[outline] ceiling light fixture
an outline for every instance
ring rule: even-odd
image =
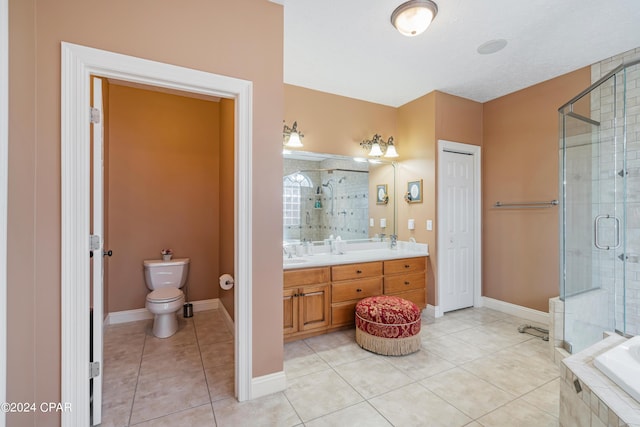
[[[374,157],[379,157],[394,158],[399,156],[393,143],[394,139],[393,137],[389,137],[388,141],[384,141],[379,134],[375,134],[372,140],[363,140],[360,144],[362,148],[369,151],[367,155]]]
[[[284,124],[283,133],[283,145],[287,147],[294,148],[304,147],[300,139],[305,136],[297,129],[297,123],[295,120],[292,127],[290,127]]]
[[[403,35],[411,37],[419,35],[427,29],[438,12],[437,4],[429,0],[411,0],[402,4],[395,9],[391,16],[391,22],[396,29]]]

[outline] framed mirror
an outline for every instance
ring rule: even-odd
[[[360,159],[337,155],[295,151],[283,153],[283,242],[288,243],[311,241],[317,241],[340,236],[342,240],[355,240],[370,239],[385,235],[396,234],[396,199],[395,195],[396,181],[396,163],[387,161]]]

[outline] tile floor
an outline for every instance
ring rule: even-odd
[[[194,318],[181,320],[181,330],[170,339],[160,340],[150,334],[151,321],[108,326],[105,331],[103,426],[368,426],[471,426],[512,426],[531,427],[558,426],[559,400],[559,370],[549,359],[548,343],[530,335],[517,333],[517,327],[526,321],[485,308],[456,311],[437,319],[423,316],[422,351],[403,357],[379,356],[361,349],[354,341],[354,330],[342,331],[285,344],[284,367],[288,385],[285,391],[240,404],[233,397],[233,337],[217,310],[195,313]]]

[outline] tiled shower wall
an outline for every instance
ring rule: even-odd
[[[640,265],[638,257],[640,253],[640,64],[627,68],[616,75],[615,90],[613,84],[607,85],[600,90],[599,96],[592,96],[592,115],[601,117],[600,135],[601,145],[599,165],[601,171],[598,182],[593,184],[601,187],[599,205],[594,204],[595,214],[611,211],[615,204],[616,215],[621,218],[626,238],[622,241],[627,245],[616,251],[615,256],[622,254],[626,256],[625,264],[615,257],[614,263],[609,260],[609,255],[602,251],[598,254],[601,267],[609,265],[609,268],[600,268],[594,274],[606,275],[601,280],[611,299],[615,299],[615,328],[628,334],[637,335],[640,331]],[[593,83],[623,62],[629,62],[640,57],[640,47],[593,65],[591,71]],[[626,169],[626,185],[619,175],[613,174],[609,171],[619,171]],[[612,141],[616,137],[618,149],[614,152]],[[626,144],[626,167],[624,163],[625,146]],[[611,236],[615,233],[611,223]],[[626,209],[623,201],[626,195]],[[610,190],[602,191],[603,187]]]

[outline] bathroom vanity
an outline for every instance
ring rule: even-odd
[[[354,326],[355,307],[356,303],[366,297],[378,295],[395,295],[414,302],[421,309],[426,308],[426,279],[428,250],[426,245],[417,245],[417,249],[375,249],[351,251],[344,254],[319,254],[303,258],[303,261],[283,261],[283,274],[283,329],[285,342],[292,341]]]

